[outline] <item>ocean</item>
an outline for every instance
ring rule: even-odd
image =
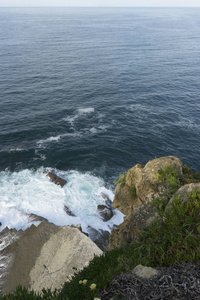
[[[89,232],[88,228],[111,231],[114,225],[120,224],[123,220],[123,216],[117,209],[110,221],[104,222],[97,211],[98,204],[105,204],[104,194],[113,201],[115,186],[113,182],[122,173],[138,163],[144,164],[149,160],[160,156],[177,155],[185,164],[200,172],[200,9],[190,8],[0,8],[0,214],[1,230],[6,227],[24,230],[32,224],[28,215],[32,213],[42,216],[57,225],[81,224],[84,231]],[[52,171],[67,180],[67,184],[62,188],[53,184],[43,172]],[[77,217],[68,216],[63,209],[65,204]]]

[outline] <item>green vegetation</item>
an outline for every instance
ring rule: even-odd
[[[137,187],[133,186],[130,188],[130,195],[132,199],[135,199],[137,197],[136,188]]]
[[[124,185],[125,187],[125,181],[127,173],[128,172],[123,172],[120,176],[118,180],[114,180],[113,183],[117,185],[117,184],[121,183],[122,188]]]
[[[52,293],[44,290],[41,296],[33,292],[28,291],[19,287],[16,291],[14,295],[7,295],[1,298],[2,300],[23,299],[34,299],[77,300],[93,300],[103,288],[109,284],[113,277],[126,271],[131,270],[139,264],[155,267],[168,266],[178,262],[183,262],[187,261],[200,263],[200,190],[187,194],[188,200],[185,202],[181,201],[179,196],[174,196],[174,200],[171,204],[170,210],[166,208],[169,197],[161,199],[156,199],[152,202],[160,214],[160,219],[154,220],[148,227],[144,228],[138,242],[136,243],[124,245],[120,248],[105,253],[100,257],[95,257],[90,263],[88,267],[86,267],[81,271],[76,273],[70,281],[65,283],[61,291],[56,291]],[[200,181],[200,175],[190,171],[184,167],[183,175],[179,175],[177,171],[170,167],[160,171],[159,170],[158,181],[166,183],[169,189],[169,196],[173,193],[184,183],[186,183],[188,179],[195,178],[196,181]],[[118,183],[125,183],[126,172],[119,177]],[[136,193],[136,189],[132,189],[133,197]]]
[[[168,188],[168,199],[183,185],[193,182],[200,182],[200,173],[192,171],[191,169],[186,166],[183,166],[182,170],[183,172],[183,174],[179,174],[177,170],[171,166],[169,166],[164,169],[160,169],[158,172],[158,183],[166,184],[166,185]]]
[[[184,164],[182,171],[183,169],[183,174],[182,178],[183,182],[181,183],[186,184],[193,182],[193,183],[196,182],[200,182],[200,173],[194,171],[190,168],[185,165]]]
[[[158,183],[166,184],[168,188],[168,195],[170,196],[176,192],[181,185],[180,180],[180,176],[177,170],[171,166],[169,166],[164,169],[160,169],[158,172]]]

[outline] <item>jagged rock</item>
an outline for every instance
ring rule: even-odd
[[[50,289],[59,289],[64,282],[74,274],[75,269],[79,270],[86,266],[95,255],[101,255],[102,251],[85,235],[76,228],[73,228],[69,226],[57,226],[51,223],[42,222],[37,228],[33,225],[24,232],[20,238],[3,250],[3,254],[12,257],[11,263],[5,273],[5,277],[2,286],[3,295],[14,291],[18,285],[20,285],[34,290],[37,292],[41,292],[43,288]]]
[[[168,156],[150,160],[144,167],[139,164],[128,170],[123,184],[121,183],[117,184],[115,191],[115,195],[114,200],[112,206],[119,209],[122,213],[126,215],[130,214],[132,210],[141,205],[150,202],[155,198],[165,196],[167,193],[167,187],[162,184],[158,183],[158,170],[166,168],[168,166],[172,166],[182,175],[182,162],[175,156]],[[135,188],[136,193],[134,197],[131,194],[131,189]]]
[[[116,187],[115,191],[115,195],[114,200],[112,205],[115,209],[116,208],[121,211],[124,215],[128,215],[133,209],[134,208],[139,206],[143,203],[137,198],[139,197],[133,198],[131,195],[130,191],[130,187],[126,185],[124,186],[123,186],[119,183]]]
[[[156,209],[150,204],[152,203],[146,203],[136,208],[125,218],[124,222],[120,224],[117,228],[112,230],[110,235],[109,238],[109,242],[108,246],[106,250],[111,250],[119,247],[123,244],[135,242],[137,241],[143,227],[147,226],[148,225],[154,220],[158,217],[158,215]]]
[[[47,222],[49,221],[45,218],[41,216],[39,216],[35,214],[30,214],[28,215],[27,213],[30,222],[37,222],[38,221],[43,222]]]
[[[101,192],[102,199],[103,197],[105,199],[105,203],[108,207],[112,207],[112,201],[110,199],[105,193]]]
[[[60,185],[62,188],[67,182],[67,181],[52,173],[53,172],[48,172],[47,175],[51,180],[53,182],[58,185]]]
[[[72,224],[71,227],[76,228],[82,232],[82,229],[81,224],[77,224],[77,225]],[[87,236],[88,236],[88,235],[87,234]]]
[[[66,206],[64,206],[64,211],[70,216],[71,216],[75,217],[76,215]]]
[[[113,217],[113,213],[112,209],[104,205],[98,205],[97,210],[99,214],[102,218],[104,222],[108,221],[109,220]]]
[[[168,191],[167,186],[163,183],[158,182],[158,172],[160,169],[164,169],[168,166],[172,166],[177,170],[179,174],[182,174],[182,162],[175,156],[167,156],[151,160],[143,167],[142,165],[138,164],[129,170],[128,171],[122,183],[117,184],[115,191],[115,195],[113,203],[113,207],[117,208],[125,215],[124,222],[117,227],[117,229],[112,230],[109,240],[109,244],[106,250],[110,250],[116,247],[120,247],[124,243],[136,242],[143,227],[147,226],[151,221],[158,217],[156,210],[152,204],[152,200],[158,197],[163,197],[167,195]],[[132,190],[135,193],[131,193]]]
[[[194,191],[200,190],[200,183],[189,183],[191,184],[187,184],[179,188],[174,195],[170,200],[167,205],[166,210],[171,208],[171,204],[174,200],[174,196],[178,196],[179,194],[180,198],[178,199],[184,202],[186,202],[188,200],[188,196],[186,196]]]
[[[151,267],[143,266],[140,264],[141,265],[137,265],[133,270],[133,273],[139,277],[143,278],[144,279],[149,279],[160,274],[161,273],[157,270]]]
[[[135,186],[137,186],[140,181],[141,181],[142,177],[142,170],[144,167],[144,166],[140,164],[136,164],[135,166],[128,170],[128,171],[126,175],[126,185],[130,187]]]
[[[149,202],[158,197],[160,197],[165,196],[168,192],[168,191],[167,187],[162,184],[158,184],[158,170],[160,169],[164,169],[169,166],[171,166],[178,171],[179,174],[182,174],[182,163],[178,157],[174,156],[166,156],[168,157],[163,157],[152,160],[149,161],[142,170],[142,177],[141,179],[136,186],[137,194],[139,198],[144,203]]]
[[[89,226],[88,225],[89,233],[90,237],[93,242],[103,251],[105,251],[108,245],[109,241],[109,237],[110,233],[108,231],[98,230],[95,229]]]

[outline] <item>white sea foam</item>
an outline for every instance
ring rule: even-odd
[[[20,152],[26,150],[22,148],[13,148],[9,150],[11,151],[9,152]]]
[[[88,108],[82,108],[78,109],[79,114],[81,115],[90,113],[94,112],[94,108],[90,107]]]
[[[94,108],[90,107],[86,108],[82,108],[78,109],[78,113],[77,113],[73,116],[69,116],[65,118],[63,118],[63,120],[69,122],[73,128],[74,124],[74,123],[80,116],[92,113],[93,111],[94,113]]]
[[[62,135],[58,135],[56,136],[52,136],[46,139],[42,139],[36,142],[39,146],[40,147],[45,144],[52,142],[58,142],[60,140],[61,136]]]
[[[90,132],[94,134],[97,133],[98,130],[96,128],[92,127],[90,130]]]
[[[114,195],[112,191],[105,188],[103,180],[88,173],[82,173],[75,171],[60,171],[56,170],[56,174],[67,180],[67,184],[62,188],[52,183],[48,177],[43,172],[43,167],[36,171],[26,170],[12,173],[5,171],[0,173],[0,220],[2,224],[1,230],[6,227],[20,229],[26,229],[33,223],[38,226],[39,222],[34,222],[26,215],[32,213],[43,217],[57,225],[68,225],[81,223],[83,230],[88,233],[88,225],[98,230],[106,230],[110,231],[114,224],[120,224],[123,220],[123,216],[117,209],[113,218],[107,222],[103,222],[97,211],[97,204],[105,204],[105,200],[100,193],[104,192],[112,201]],[[63,207],[66,206],[77,216],[74,217],[67,215]]]

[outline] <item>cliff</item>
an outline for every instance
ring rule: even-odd
[[[199,242],[200,226],[200,174],[195,172],[183,165],[181,161],[175,156],[168,156],[155,159],[150,161],[144,166],[138,164],[120,176],[116,188],[115,197],[112,205],[125,213],[124,222],[111,232],[108,249],[103,256],[101,250],[87,237],[76,228],[71,228],[67,226],[60,227],[43,222],[37,227],[33,226],[26,231],[6,230],[2,231],[1,236],[4,245],[8,234],[12,244],[6,246],[1,254],[6,258],[8,273],[3,277],[2,292],[6,293],[15,290],[16,286],[20,284],[30,289],[41,292],[42,288],[60,289],[56,295],[50,294],[48,299],[93,299],[97,297],[103,300],[109,300],[113,297],[131,299],[135,296],[140,299],[157,296],[172,299],[199,299],[199,284],[200,248]],[[18,290],[16,299],[29,294],[28,290]],[[112,209],[108,211],[106,207],[99,207],[101,213],[110,216]],[[71,278],[75,268],[81,271]],[[64,287],[60,288],[65,281]]]
[[[113,207],[118,209],[125,214],[124,222],[111,232],[109,239],[109,244],[106,250],[110,250],[119,247],[123,244],[136,242],[141,233],[142,229],[150,224],[154,220],[159,217],[154,204],[155,199],[162,199],[167,204],[175,191],[182,185],[184,185],[181,190],[177,192],[178,194],[185,195],[193,190],[199,189],[199,183],[192,184],[188,187],[183,184],[188,182],[183,175],[183,171],[188,171],[187,167],[183,167],[183,165],[179,158],[175,156],[168,156],[151,160],[144,166],[138,164],[130,169],[119,178],[115,191],[115,195],[113,203]]]

